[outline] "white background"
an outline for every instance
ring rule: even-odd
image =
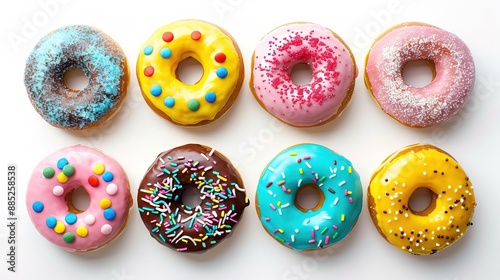
[[[500,192],[498,181],[500,130],[499,121],[500,89],[500,73],[498,53],[500,46],[500,22],[498,1],[415,1],[393,0],[361,1],[245,1],[241,0],[125,1],[115,4],[110,1],[72,1],[40,0],[36,1],[3,1],[0,5],[1,50],[0,55],[1,102],[0,112],[2,142],[0,160],[0,227],[0,279],[158,279],[229,279],[233,276],[244,279],[361,279],[370,277],[392,279],[498,279],[500,275],[497,254],[500,248],[500,225],[498,215]],[[311,253],[295,252],[280,245],[264,232],[255,212],[254,197],[259,175],[269,160],[285,147],[302,142],[312,142],[325,145],[350,159],[361,176],[365,191],[373,171],[385,157],[401,147],[418,142],[432,143],[451,153],[463,166],[474,185],[478,204],[473,221],[474,225],[462,239],[451,247],[433,256],[414,256],[405,254],[392,247],[375,230],[365,204],[357,225],[349,236],[333,248]],[[217,148],[236,164],[243,177],[251,204],[233,235],[213,250],[201,255],[181,254],[160,245],[152,239],[140,220],[135,202],[130,212],[129,224],[121,236],[106,247],[95,252],[80,254],[69,253],[46,241],[31,224],[24,201],[27,181],[35,165],[48,154],[62,147],[79,143],[100,149],[120,162],[129,175],[132,194],[135,199],[138,186],[147,168],[161,151],[190,142],[197,142]],[[476,86],[471,100],[459,114],[447,124],[427,129],[411,129],[398,124],[379,110],[363,83],[364,58],[374,38],[388,27],[404,21],[422,21],[438,26],[460,36],[472,50],[477,69]],[[154,114],[142,99],[135,75],[135,63],[143,42],[159,27],[172,21],[187,18],[203,19],[222,26],[233,35],[241,48],[247,73],[241,93],[233,108],[221,119],[209,126],[193,128],[175,126]],[[248,87],[249,69],[252,52],[259,39],[276,26],[294,21],[311,21],[327,26],[341,36],[353,50],[360,72],[352,101],[340,118],[326,125],[309,129],[291,127],[279,123],[258,105]],[[86,133],[71,133],[48,125],[32,108],[23,85],[23,74],[26,57],[39,39],[54,29],[69,24],[87,24],[100,28],[116,40],[128,56],[131,68],[131,86],[125,104],[119,113],[105,126]],[[16,164],[18,169],[17,206],[18,224],[16,236],[18,244],[16,273],[7,272],[7,205],[6,176],[8,164]]]

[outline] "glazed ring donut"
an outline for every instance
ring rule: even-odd
[[[402,149],[394,153],[381,164],[372,177],[368,190],[368,204],[371,217],[379,233],[390,243],[404,252],[419,255],[427,255],[435,253],[450,246],[462,237],[467,231],[471,223],[476,202],[472,184],[462,168],[452,156],[437,147],[427,144],[416,144]],[[432,192],[432,199],[430,205],[422,211],[415,211],[409,206],[410,197],[418,188],[426,188]]]
[[[31,103],[39,114],[50,124],[56,127],[72,130],[80,130],[95,127],[110,119],[121,107],[126,96],[129,79],[128,66],[126,57],[119,45],[103,32],[93,27],[82,25],[74,25],[59,28],[42,38],[37,44],[27,59],[24,77],[25,84]],[[64,76],[67,71],[75,68],[83,71],[88,80],[88,85],[82,90],[71,89],[65,84]]]
[[[61,149],[49,155],[38,164],[33,172],[28,185],[26,200],[29,215],[35,227],[49,241],[68,251],[77,252],[83,252],[95,250],[102,247],[118,237],[126,225],[129,210],[132,206],[132,202],[127,175],[119,164],[113,159],[94,149],[78,145]],[[80,210],[75,207],[72,201],[74,190],[82,188],[88,193],[90,200],[87,210]]]
[[[220,118],[232,105],[238,96],[244,77],[244,69],[242,56],[239,47],[232,37],[222,28],[206,22],[194,20],[183,20],[171,23],[156,30],[144,44],[139,55],[137,63],[137,76],[143,96],[152,110],[162,117],[178,125],[194,126],[207,124]],[[202,65],[204,73],[199,81],[193,85],[187,85],[178,79],[177,70],[179,63],[190,57],[195,59]]]
[[[338,117],[348,104],[353,94],[357,69],[354,57],[346,43],[336,34],[325,27],[312,23],[297,22],[281,26],[268,33],[257,46],[253,54],[250,87],[255,97],[262,107],[272,115],[287,124],[299,127],[307,127],[321,125]],[[312,73],[312,80],[307,84],[303,85],[295,84],[290,77],[293,67],[300,63],[305,63],[309,66]]]
[[[151,236],[161,244],[180,252],[187,252],[202,253],[214,247],[230,236],[243,215],[244,210],[249,204],[241,177],[236,169],[227,158],[213,148],[197,144],[188,144],[160,153],[148,169],[140,184],[137,198],[140,215]],[[199,194],[198,201],[185,202],[185,197],[190,200],[189,195],[186,191],[193,194],[192,190]]]
[[[403,124],[412,127],[431,127],[442,123],[450,119],[464,106],[472,91],[475,80],[475,67],[472,55],[466,44],[455,35],[431,25],[420,23],[403,23],[392,28],[377,39],[366,57],[365,83],[372,96],[383,111],[394,119]],[[428,62],[433,71],[434,77],[432,82],[427,86],[419,88],[410,85],[405,82],[402,75],[402,70],[407,63],[416,60],[423,60]]]
[[[264,170],[259,181],[256,194],[256,210],[263,227],[274,239],[288,247],[298,251],[316,249],[330,246],[344,239],[355,225],[362,208],[362,187],[360,178],[349,160],[325,147],[317,144],[301,144],[287,148],[270,161]],[[314,188],[320,195],[319,205],[311,209],[306,209],[296,202],[300,191],[307,188]]]

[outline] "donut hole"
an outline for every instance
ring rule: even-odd
[[[321,208],[324,200],[324,194],[317,185],[313,184],[306,184],[301,187],[298,191],[296,195],[294,203],[297,208],[303,212],[315,211]]]
[[[63,78],[63,82],[66,87],[70,89],[75,91],[79,91],[82,90],[88,86],[89,82],[89,80],[85,73],[82,69],[78,68],[70,68],[64,73]]]
[[[290,74],[292,82],[296,84],[297,85],[304,85],[309,84],[312,80],[313,77],[311,68],[310,68],[309,64],[303,62],[295,64],[292,68]]]
[[[407,63],[403,66],[402,73],[403,79],[405,83],[413,87],[418,88],[422,88],[430,84],[433,80],[435,76],[435,66],[433,62],[428,60],[415,60]]]
[[[176,75],[178,80],[187,85],[194,85],[198,83],[201,79],[204,73],[204,70],[202,65],[199,61],[192,57],[187,57],[178,64],[176,71]]]
[[[426,187],[419,187],[414,191],[410,197],[409,201],[408,206],[410,210],[413,214],[418,215],[424,216],[428,214],[434,210],[436,206],[436,201],[437,195],[428,188]]]
[[[180,195],[181,200],[182,204],[191,208],[194,208],[200,205],[202,200],[200,190],[195,187],[188,187],[184,189]]]
[[[66,201],[68,207],[68,211],[77,214],[81,213],[88,209],[90,204],[90,197],[88,192],[82,187],[78,187],[69,192],[65,197],[65,201]]]

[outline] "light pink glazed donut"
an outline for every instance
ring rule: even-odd
[[[473,58],[469,49],[465,43],[455,35],[439,28],[427,24],[411,22],[398,25],[383,34],[377,39],[366,57],[365,84],[380,108],[387,114],[402,124],[412,127],[431,127],[442,123],[450,119],[464,106],[472,91],[475,80],[475,68]],[[403,78],[402,71],[407,62],[422,60],[427,61],[433,70],[434,78],[429,85],[419,88],[407,84]]]
[[[298,22],[280,26],[266,35],[257,46],[253,55],[250,87],[255,97],[263,108],[275,117],[287,124],[299,127],[309,127],[323,124],[338,117],[348,104],[352,96],[357,70],[353,54],[339,36],[325,27],[312,23],[302,23]],[[295,84],[291,78],[292,67],[300,63],[306,63],[311,70],[312,78],[308,84],[302,85]]]
[[[102,247],[117,237],[125,227],[132,202],[127,175],[119,164],[113,159],[94,149],[78,145],[61,149],[49,155],[38,164],[34,170],[28,184],[26,202],[29,215],[35,227],[49,241],[68,251],[77,252],[91,251]],[[81,187],[89,194],[90,202],[88,208],[82,211],[76,208],[72,201],[73,191]]]

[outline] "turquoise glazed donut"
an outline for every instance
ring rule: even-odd
[[[93,27],[82,25],[73,25],[59,28],[42,38],[36,45],[27,59],[24,77],[25,85],[31,102],[38,113],[50,124],[54,126],[71,130],[80,130],[94,127],[104,122],[114,115],[121,106],[125,98],[129,81],[128,67],[126,57],[119,45],[103,32]],[[82,70],[88,79],[88,85],[81,90],[75,90],[68,87],[64,81],[64,76],[67,71],[74,68]]]
[[[344,157],[323,146],[316,144],[299,144],[288,148],[281,152],[267,165],[262,174],[259,181],[256,194],[256,209],[260,220],[265,230],[279,242],[297,251],[308,250],[326,247],[336,243],[346,237],[355,224],[362,209],[362,187],[359,175],[354,169],[350,161]],[[311,209],[305,209],[297,203],[297,194],[307,188],[315,188],[318,192],[320,197],[318,205]]]

